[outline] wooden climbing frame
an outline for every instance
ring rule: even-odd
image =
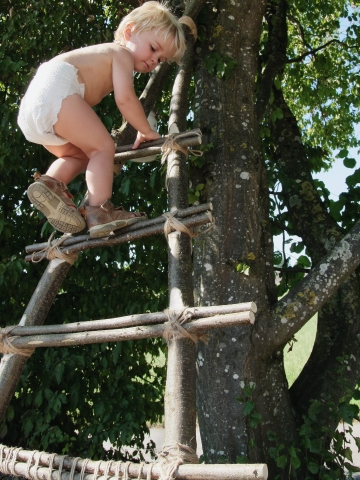
[[[186,226],[187,230],[212,225],[211,204],[187,208],[187,180],[184,154],[173,151],[168,156],[168,172],[169,204],[171,215],[167,215],[131,226],[106,239],[92,239],[87,235],[65,238],[27,247],[27,261],[38,261],[47,257],[50,261],[18,325],[0,330],[0,350],[3,354],[0,366],[0,421],[3,419],[27,360],[36,347],[56,347],[164,336],[168,344],[168,355],[165,400],[165,446],[156,463],[140,464],[105,461],[95,462],[88,459],[73,458],[41,452],[32,452],[0,445],[0,472],[38,480],[86,480],[139,478],[169,480],[174,478],[190,480],[210,480],[214,479],[237,480],[267,479],[267,467],[263,464],[239,465],[211,465],[197,464],[196,447],[196,415],[195,370],[196,343],[208,329],[253,323],[255,319],[256,305],[252,302],[241,304],[206,307],[193,307],[191,280],[191,238],[170,219],[175,218]],[[164,312],[134,315],[118,318],[51,326],[42,326],[59,288],[74,260],[74,255],[87,248],[110,247],[139,238],[163,232],[165,227],[169,248],[169,309]],[[182,148],[201,143],[201,136],[197,132],[188,136],[181,134]],[[161,142],[157,141],[157,145],[144,145],[142,151],[147,155],[161,149]],[[128,159],[129,149],[117,154],[117,161],[123,162],[122,154]]]

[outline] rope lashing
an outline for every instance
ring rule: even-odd
[[[173,444],[175,445],[164,446],[162,451],[159,455],[160,460],[158,463],[160,471],[160,475],[159,480],[174,480],[176,477],[176,472],[180,464],[188,463],[197,464],[198,462],[198,458],[195,451],[190,447],[183,445],[179,443]]]
[[[69,477],[69,480],[74,480],[74,477],[77,464],[80,459],[80,457],[75,457],[72,464]],[[96,480],[97,476],[97,474],[95,477],[95,471],[94,474],[94,480]],[[98,464],[97,463],[96,468],[98,468]],[[98,473],[97,471],[96,473]]]
[[[24,357],[30,357],[35,350],[32,348],[19,348],[15,347],[12,343],[14,339],[18,338],[18,336],[9,337],[10,332],[17,326],[9,326],[11,327],[0,328],[0,353],[4,354],[16,354],[20,355]]]
[[[165,325],[163,336],[166,341],[169,341],[172,337],[173,339],[185,337],[188,338],[197,344],[198,338],[197,336],[190,333],[184,329],[182,325],[191,319],[191,314],[186,307],[177,313],[169,308],[164,311],[168,318],[168,321]]]
[[[74,264],[78,257],[78,253],[66,254],[61,251],[59,247],[69,236],[66,234],[52,243],[52,238],[56,232],[54,231],[50,236],[47,243],[47,246],[43,249],[39,251],[32,254],[31,261],[34,263],[38,263],[44,259],[52,260],[57,258],[64,260],[70,264],[70,265]],[[35,260],[35,256],[39,256],[39,258]]]
[[[163,215],[166,219],[164,226],[164,234],[167,241],[168,243],[168,237],[169,235],[173,230],[185,233],[186,234],[190,237],[190,239],[194,238],[198,235],[192,232],[180,221],[176,218],[175,217],[177,210],[172,211],[174,212],[168,212],[163,214]]]
[[[64,455],[60,457],[59,465],[58,470],[58,479],[61,480],[61,477],[64,463],[66,456],[65,457]],[[80,477],[81,479],[82,480],[84,479],[84,474],[85,470],[83,471],[82,469]],[[87,462],[88,461],[84,461],[85,467]]]
[[[54,459],[56,455],[57,454],[53,453],[50,456],[49,460],[48,475],[48,479],[50,480],[52,479],[53,465]],[[58,477],[61,478],[61,476]]]
[[[183,147],[178,144],[177,141],[179,138],[188,137],[188,133],[185,132],[180,134],[176,133],[168,135],[164,143],[161,148],[162,157],[161,164],[163,165],[166,161],[171,152],[178,151],[184,154],[187,159],[189,151],[187,147]],[[198,156],[202,156],[203,152],[199,150],[191,150],[191,154]],[[196,135],[201,136],[198,132]]]
[[[79,480],[84,480],[89,473],[87,469],[90,459],[82,459],[79,457],[71,458],[67,456],[52,454],[48,454],[37,450],[28,452],[30,455],[26,462],[26,469],[25,478],[32,480],[51,480],[53,473],[56,473],[58,480],[61,480],[62,473],[64,473],[64,462],[71,460],[71,466],[70,471],[66,472],[68,476],[68,480],[74,480],[77,472],[80,468]],[[93,476],[93,480],[97,480],[101,477],[105,480],[112,478],[116,480],[130,480],[130,474],[131,462],[113,461],[114,460],[104,461],[100,460],[95,462]],[[22,464],[22,461],[17,458],[21,448],[10,447],[0,444],[0,472],[8,475],[19,476],[14,469],[17,463]],[[148,466],[146,480],[152,480],[152,470],[155,464],[151,462]],[[43,454],[48,455],[48,460],[47,475],[42,468],[47,464],[40,460]],[[138,480],[142,478],[144,474],[144,467],[146,464],[142,461],[138,474]],[[54,467],[55,458],[57,458],[59,463],[58,467]],[[115,475],[111,474],[115,469]],[[7,448],[7,452],[5,454],[5,448]],[[43,470],[38,472],[39,468]]]
[[[147,479],[145,480],[152,480],[152,470],[154,466],[154,464],[152,463],[150,464],[149,465],[149,466],[147,474]]]
[[[117,480],[121,478],[120,477],[122,461],[118,461],[117,463],[116,461],[115,473],[115,477]]]
[[[17,476],[17,475],[15,471],[15,465],[18,453],[21,449],[22,448],[19,448],[11,447],[5,456],[4,462],[1,462],[1,467],[4,468],[4,473],[14,475],[12,476]],[[2,458],[2,453],[1,456]]]
[[[31,478],[30,469],[33,463],[34,456],[36,452],[34,451],[33,451],[28,459],[26,466],[26,478]],[[61,474],[60,468],[59,466],[59,470]],[[61,475],[58,477],[61,478]],[[61,467],[62,469],[62,465],[61,463]]]

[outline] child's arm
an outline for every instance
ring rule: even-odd
[[[122,115],[138,132],[133,148],[137,148],[142,142],[156,139],[161,137],[158,133],[151,129],[150,125],[146,117],[141,103],[136,95],[133,84],[133,71],[134,63],[130,52],[122,48],[118,55],[116,55],[113,61],[113,77],[114,95],[116,103]]]

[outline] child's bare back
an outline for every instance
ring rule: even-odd
[[[91,106],[97,105],[103,98],[114,90],[114,81],[113,77],[114,65],[124,70],[124,74],[131,78],[133,70],[133,63],[131,53],[126,48],[115,43],[107,43],[103,44],[90,46],[61,54],[51,60],[51,62],[58,61],[64,61],[74,66],[78,71],[78,80],[85,85],[85,93],[84,100]]]

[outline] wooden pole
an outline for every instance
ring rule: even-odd
[[[53,302],[57,294],[58,290],[70,268],[71,264],[63,260],[55,259],[49,263],[36,289],[29,302],[21,320],[19,325],[41,325],[44,321]],[[6,410],[14,394],[24,367],[28,358],[18,354],[6,354],[1,358],[0,369],[0,424],[5,416]]]
[[[102,462],[80,459],[57,455],[53,456],[48,453],[37,451],[33,452],[25,450],[13,451],[7,446],[0,445],[0,452],[4,453],[0,461],[0,471],[6,474],[18,475],[29,479],[40,478],[44,480],[70,480],[70,472],[76,459],[76,462],[73,480],[120,480],[120,478],[125,478],[125,470],[131,478],[147,478],[147,474],[151,471],[151,478],[157,479],[162,478],[160,469],[158,464],[138,464],[132,463],[128,464],[114,461]],[[263,464],[223,464],[219,465],[191,464],[181,464],[176,471],[176,479],[183,480],[267,480],[268,476],[267,466]],[[64,468],[60,475],[58,470],[61,462]],[[84,468],[83,477],[79,472]],[[38,469],[34,465],[38,460]],[[52,469],[48,468],[52,462]],[[95,470],[98,474],[95,479]]]
[[[176,477],[177,480],[266,480],[268,477],[268,471],[266,465],[262,464],[250,464],[240,465],[236,464],[208,465],[202,464],[198,465],[190,464],[183,464],[178,467]],[[14,467],[14,471],[17,476],[22,476],[31,480],[35,478],[46,480],[86,480],[119,480],[123,477],[87,474],[83,475],[77,473],[72,477],[69,472],[62,471],[60,476],[58,471],[54,470],[50,473],[49,468],[32,466],[28,472],[26,464],[17,463]],[[140,470],[140,465],[130,465],[128,468],[129,477],[138,479],[138,473]],[[159,467],[155,465],[151,470],[151,478],[156,479],[162,478]],[[139,477],[145,479],[150,469],[149,464],[144,464],[141,473],[145,476]],[[124,473],[124,468],[125,464],[123,464],[122,470]]]
[[[165,399],[165,445],[183,444],[189,446],[196,452],[196,344],[188,338],[183,337],[179,338],[173,337],[168,340],[168,351]],[[176,310],[189,306],[193,306],[192,269],[191,255],[192,245],[192,240],[187,234],[176,231],[170,234],[168,238],[169,248],[168,261],[169,309]],[[193,51],[194,39],[188,34],[186,51],[182,63],[178,68],[174,84],[170,108],[169,133],[185,130],[187,110],[187,102]],[[167,158],[167,186],[169,194],[169,211],[188,208],[188,178],[185,154],[178,152],[172,152]]]
[[[160,225],[164,225],[166,218],[163,214],[161,216],[141,222],[119,230],[118,234],[127,234],[138,230],[149,226]],[[206,204],[201,204],[184,209],[176,212],[176,218],[183,218],[191,216],[195,216],[211,210],[213,208],[211,202]],[[76,236],[68,236],[62,241],[61,247],[75,245],[86,241],[91,242],[97,241],[86,235],[78,235]],[[24,247],[27,253],[33,253],[45,249],[49,243],[44,242]],[[100,246],[107,246],[110,240],[106,237],[103,241],[103,245],[97,245]],[[50,243],[54,246],[55,240]]]
[[[125,161],[145,157],[151,155],[161,154],[161,149],[168,137],[163,137],[153,141],[143,143],[135,150],[131,149],[133,145],[125,145],[116,148],[116,153],[114,159],[115,163],[121,163]],[[182,135],[176,142],[180,147],[186,147],[197,146],[201,144],[201,132],[199,128],[177,134],[173,134],[176,139],[176,135]]]
[[[93,320],[65,324],[55,325],[29,326],[31,327],[22,326],[14,327],[11,332],[11,336],[19,336],[40,335],[58,333],[69,333],[99,330],[104,330],[120,328],[142,326],[159,323],[165,323],[168,319],[166,312],[153,312],[155,313],[136,314],[109,319]],[[188,308],[187,311],[191,320],[218,315],[223,315],[231,313],[246,312],[251,312],[256,313],[257,309],[255,302],[246,302],[248,303],[233,304],[205,307],[196,307]]]
[[[104,238],[92,239],[88,236],[84,236],[76,243],[59,249],[67,255],[90,249],[101,247],[110,247],[153,235],[164,233],[164,222],[161,224],[153,222],[149,225],[150,221],[144,226],[138,225],[138,230],[128,230],[127,228],[125,233],[122,232],[113,236]],[[212,222],[212,214],[208,211],[206,212],[183,219],[182,222],[187,228],[192,228]],[[25,258],[26,261],[38,261],[44,258],[44,254],[35,252],[31,255],[27,255]],[[145,221],[140,223],[145,223]]]
[[[160,325],[140,326],[127,328],[103,330],[99,324],[99,331],[83,331],[71,333],[60,333],[20,336],[12,336],[10,334],[8,338],[11,342],[12,346],[18,349],[23,349],[44,347],[65,347],[90,344],[144,339],[161,337],[167,332],[167,324]],[[254,323],[254,316],[253,312],[249,311],[223,315],[219,315],[192,321],[182,325],[183,329],[190,334],[200,335],[211,329],[228,327]]]

